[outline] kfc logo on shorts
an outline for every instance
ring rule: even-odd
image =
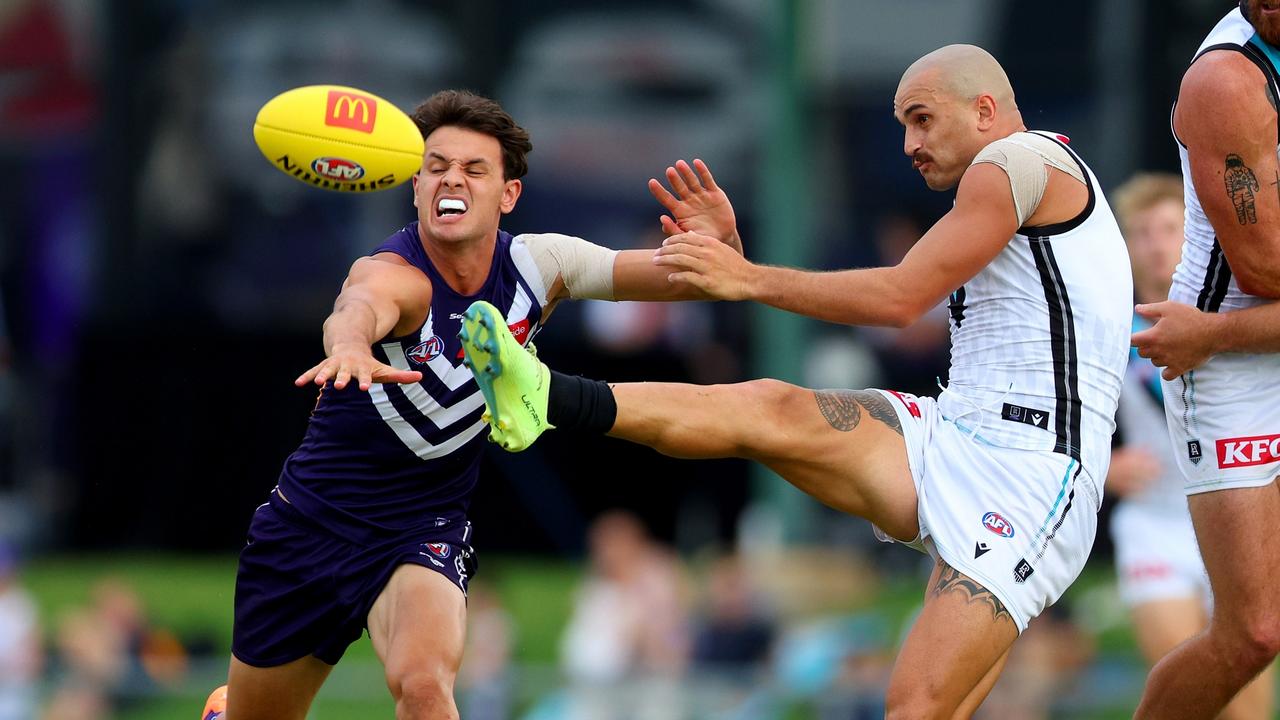
[[[440,337],[432,335],[428,340],[415,346],[406,352],[406,356],[412,361],[417,364],[424,364],[428,362],[441,354],[443,350],[443,342]]]
[[[1220,439],[1216,444],[1219,467],[1223,469],[1267,464],[1280,461],[1280,434],[1273,435]]]
[[[993,512],[987,512],[982,519],[982,524],[991,532],[1003,538],[1012,538],[1015,533],[1013,525],[999,513]]]
[[[430,543],[425,543],[424,546],[430,552],[437,557],[444,559],[449,557],[452,553],[452,549],[450,545],[446,543],[441,543],[434,542]]]

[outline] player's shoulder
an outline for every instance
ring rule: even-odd
[[[1243,103],[1247,106],[1256,103],[1266,104],[1269,80],[1263,71],[1243,50],[1236,51],[1234,45],[1206,51],[1194,61],[1183,76],[1179,92],[1179,103],[1202,103],[1208,107],[1223,103],[1231,103],[1231,107]]]

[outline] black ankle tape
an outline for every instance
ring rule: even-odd
[[[576,376],[567,375],[552,370],[548,396],[547,420],[553,426],[563,429],[574,429],[587,432],[606,433],[613,428],[617,413],[617,406],[611,389],[607,383]]]

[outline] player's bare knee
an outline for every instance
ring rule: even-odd
[[[1270,664],[1280,653],[1280,618],[1259,614],[1243,623],[1233,639],[1237,655],[1250,670],[1261,670]]]
[[[744,455],[770,457],[777,454],[777,446],[786,442],[786,433],[781,430],[793,426],[790,419],[812,402],[810,391],[782,381],[771,379],[760,379],[729,386],[729,390],[745,399],[753,411],[771,422],[753,422],[745,431],[743,437]]]
[[[447,671],[419,668],[396,673],[389,672],[387,677],[388,685],[399,709],[398,717],[406,716],[419,720],[450,720],[458,717],[453,698],[453,674]]]
[[[886,695],[886,720],[949,720],[955,710],[955,704],[944,703],[942,698],[922,685],[891,682]]]

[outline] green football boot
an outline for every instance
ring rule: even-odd
[[[487,301],[477,301],[466,310],[459,335],[464,353],[464,364],[470,368],[477,381],[487,406],[484,419],[490,426],[490,439],[512,453],[523,450],[532,444],[542,432],[552,427],[547,421],[547,411],[550,371],[531,350],[521,346],[511,333],[501,312]]]

